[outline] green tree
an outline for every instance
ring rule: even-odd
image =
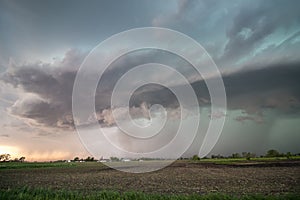
[[[75,161],[79,161],[79,157],[75,157],[74,160]]]
[[[232,156],[232,158],[241,158],[241,155],[238,153],[233,153]]]
[[[110,157],[110,160],[113,161],[118,161],[121,160],[117,157]]]
[[[286,155],[287,159],[290,159],[292,155],[291,152],[287,152]]]
[[[256,154],[249,152],[242,152],[242,157],[248,159],[246,160],[250,160],[252,158],[256,157]]]
[[[277,150],[271,149],[272,150],[268,150],[266,156],[267,157],[279,157],[280,155],[280,154]]]
[[[247,152],[242,152],[242,157],[245,158],[247,157]]]
[[[200,157],[197,155],[193,155],[192,160],[197,161],[195,160],[200,160]]]

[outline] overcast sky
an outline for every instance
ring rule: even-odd
[[[90,155],[80,142],[73,125],[72,110],[72,89],[76,73],[86,55],[99,43],[114,34],[133,28],[154,26],[169,28],[183,33],[191,37],[202,45],[210,55],[222,73],[227,95],[228,110],[226,120],[222,134],[211,154],[228,154],[245,151],[250,151],[259,155],[272,148],[285,152],[300,153],[300,65],[300,2],[296,0],[235,0],[231,1],[169,0],[161,1],[157,0],[95,1],[76,1],[1,0],[0,6],[0,153],[10,153],[14,156],[24,155],[30,160],[70,159],[77,155],[81,157]],[[183,70],[190,65],[166,52],[146,50],[120,59],[111,65],[104,81],[105,88],[96,90],[96,109],[100,117],[99,123],[109,130],[116,126],[110,117],[109,91],[122,74],[136,65],[154,61],[171,65],[178,70]],[[176,99],[167,89],[153,86],[141,92],[132,103],[132,112],[139,118],[145,107],[158,103],[163,105],[172,112],[177,109]],[[199,99],[199,103],[204,121],[209,119],[209,98],[203,81],[199,79],[189,79]],[[186,154],[191,155],[199,153],[199,145],[196,141]],[[189,78],[194,74],[192,70],[185,75]],[[168,130],[172,133],[174,128],[170,125]],[[109,156],[108,151],[102,154]]]

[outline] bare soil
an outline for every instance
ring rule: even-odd
[[[252,194],[271,194],[300,193],[300,161],[288,162],[251,163],[224,165],[209,163],[196,163],[183,161],[179,161],[166,168],[155,172],[136,174],[121,172],[107,167],[100,163],[79,163],[73,167],[34,168],[26,169],[10,169],[0,170],[0,189],[15,188],[26,186],[33,187],[43,187],[57,189],[65,189],[78,190],[86,192],[99,190],[130,191],[139,191],[149,193],[188,194],[196,193],[203,194],[214,192],[237,195]]]

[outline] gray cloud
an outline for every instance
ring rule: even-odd
[[[1,134],[0,137],[11,137],[7,134]]]
[[[221,59],[222,62],[227,62],[231,61],[238,62],[244,55],[251,56],[257,48],[261,46],[266,38],[275,32],[281,29],[287,30],[296,25],[300,22],[300,15],[298,11],[299,1],[289,1],[285,2],[281,1],[259,1],[259,3],[254,3],[250,1],[250,2],[244,4],[239,10],[238,14],[233,18],[232,25],[227,31],[226,36],[227,34],[228,41],[225,47],[224,53]]]
[[[259,124],[264,122],[261,116],[256,117],[258,116],[239,116],[235,118],[236,121],[243,122],[249,120],[249,121],[253,121],[257,123],[259,123]]]
[[[261,115],[264,109],[276,109],[288,114],[298,112],[299,108],[299,81],[297,81],[299,60],[297,53],[299,49],[299,32],[294,33],[278,44],[278,39],[273,39],[268,45],[264,42],[279,30],[290,31],[299,24],[300,16],[297,9],[299,2],[291,0],[287,2],[275,1],[239,2],[235,4],[227,3],[220,1],[179,1],[175,11],[165,13],[154,18],[152,22],[154,25],[170,27],[193,36],[201,42],[208,38],[215,43],[205,43],[213,49],[220,49],[212,56],[220,58],[217,62],[223,65],[235,63],[241,59],[247,60],[239,64],[240,70],[227,72],[223,70],[223,76],[227,94],[229,109],[236,110],[243,110],[248,114]],[[24,64],[17,67],[11,67],[2,75],[1,80],[23,90],[26,94],[12,105],[9,109],[10,114],[21,118],[31,123],[46,125],[50,127],[71,128],[73,123],[71,108],[72,89],[77,70],[86,54],[72,50],[67,52],[63,60],[58,60],[53,63],[44,63]],[[100,113],[110,109],[111,92],[115,84],[120,77],[134,66],[154,61],[173,66],[188,78],[196,73],[185,61],[178,59],[174,59],[174,55],[157,51],[148,50],[141,53],[139,52],[119,59],[109,68],[102,79],[103,87],[98,88],[96,95],[96,110]],[[164,87],[155,85],[148,85],[137,90],[131,98],[130,107],[139,108],[145,101],[148,105],[161,104],[166,107],[174,108],[178,107],[178,103],[173,93]],[[200,106],[209,106],[209,95],[203,80],[191,83],[198,97]],[[92,71],[86,77],[93,76]],[[102,115],[101,122],[106,118]]]
[[[85,55],[72,50],[67,53],[62,61],[52,64],[38,63],[15,67],[11,67],[1,76],[1,80],[6,83],[10,84],[17,88],[21,88],[25,93],[22,99],[17,100],[9,109],[9,113],[15,116],[25,119],[29,119],[28,123],[35,122],[35,123],[55,127],[64,127],[66,128],[73,124],[71,109],[71,101],[73,84],[77,70]]]
[[[299,62],[293,63],[286,62],[288,63],[279,63],[275,65],[267,66],[255,66],[252,70],[248,68],[232,73],[223,75],[223,79],[225,86],[228,102],[229,109],[236,110],[244,110],[250,114],[259,113],[264,109],[278,109],[284,112],[298,112],[300,103],[300,86],[299,77],[300,75]],[[173,102],[174,98],[171,93],[166,90],[168,89],[162,89],[154,92],[144,92],[143,97],[153,103],[157,100],[156,95],[158,95],[159,99],[163,99],[170,104]],[[209,95],[204,81],[202,80],[192,83],[192,86],[198,96],[201,105],[208,105]],[[142,100],[136,100],[139,102]]]
[[[70,68],[70,63],[76,67],[76,62],[72,62],[72,55],[75,60],[81,61],[78,57],[83,57],[79,54],[67,54],[65,59],[61,64],[60,68],[51,68],[48,64],[38,65],[37,66],[29,65],[14,68],[7,71],[2,77],[2,81],[23,89],[28,94],[23,98],[16,101],[9,109],[11,114],[34,123],[45,125],[50,127],[71,128],[73,123],[71,107],[72,89],[76,71],[78,67]],[[234,110],[244,110],[246,114],[259,116],[263,113],[264,109],[276,109],[284,113],[298,113],[300,107],[299,78],[300,74],[299,63],[284,63],[273,66],[258,67],[252,70],[243,70],[223,76],[224,82],[226,89],[229,109]],[[167,88],[157,85],[150,85],[139,88],[134,94],[131,99],[130,104],[133,113],[137,116],[143,116],[143,106],[145,101],[147,105],[160,104],[166,107],[175,109],[179,106],[178,102],[174,94]],[[111,113],[110,108],[110,102],[111,92],[115,83],[121,75],[133,66],[131,62],[121,62],[109,69],[104,79],[105,89],[98,89],[96,97],[96,107],[99,114],[101,123],[107,123],[112,124],[110,117]],[[205,107],[209,106],[209,96],[204,80],[191,83],[198,97],[200,105]],[[235,119],[239,121],[252,120],[258,122],[257,117],[251,116],[246,116]],[[126,69],[120,69],[120,63]],[[69,58],[69,62],[65,62]]]
[[[162,14],[153,19],[152,24],[156,26],[168,27],[182,32],[194,38],[203,45],[215,60],[221,69],[229,69],[233,67],[238,67],[243,66],[243,62],[247,61],[253,61],[252,57],[260,53],[261,50],[266,48],[271,45],[277,46],[279,42],[284,40],[294,32],[299,31],[300,15],[298,11],[299,5],[299,1],[295,0],[282,1],[278,0],[255,1],[243,1],[229,2],[216,0],[212,1],[205,1],[198,0],[194,1],[178,1],[177,8],[175,11]],[[268,49],[268,54],[273,54],[272,49]],[[289,52],[289,48],[285,48],[285,52]],[[268,62],[268,57],[264,59]]]
[[[1,77],[2,82],[13,86],[24,91],[24,93],[8,110],[10,114],[22,119],[30,124],[39,125],[45,125],[51,127],[68,128],[72,128],[74,122],[72,118],[72,93],[73,85],[77,71],[86,54],[75,50],[71,50],[66,53],[64,58],[60,61],[56,61],[52,64],[39,62],[31,64],[25,64],[21,66],[11,66]],[[106,71],[101,79],[102,88],[98,87],[96,95],[96,108],[97,112],[102,113],[102,117],[99,121],[110,123],[104,120],[109,118],[109,112],[104,111],[110,108],[110,101],[113,88],[115,84],[122,75],[135,66],[149,62],[155,58],[159,62],[171,65],[175,61],[170,58],[171,54],[163,53],[163,56],[159,56],[159,52],[147,50],[143,53],[137,52],[132,55],[122,57],[113,63]],[[143,99],[140,94],[131,104],[132,112],[137,114],[137,110],[143,103]],[[151,87],[144,87],[139,89],[136,93],[142,93],[139,91],[158,90],[156,86],[152,85]],[[93,78],[95,73],[89,72],[86,78]],[[186,63],[177,59],[176,64],[188,65]],[[167,98],[162,105],[168,106]],[[86,90],[88,86],[83,85]],[[81,97],[85,98],[84,93]],[[104,116],[106,112],[108,116]],[[139,57],[135,58],[137,54]],[[172,98],[175,96],[171,94]],[[143,110],[141,106],[141,111]]]
[[[247,70],[230,75],[224,77],[225,86],[226,88],[229,106],[232,109],[242,109],[250,113],[258,113],[265,108],[273,108],[278,109],[284,112],[298,111],[300,100],[299,76],[300,74],[299,63],[288,63],[284,64],[280,64],[254,70]]]

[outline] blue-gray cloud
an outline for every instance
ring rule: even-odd
[[[15,67],[3,74],[1,80],[16,87],[21,88],[27,93],[34,94],[26,98],[20,99],[10,108],[11,114],[24,118],[35,120],[37,123],[54,127],[71,127],[73,123],[71,107],[71,103],[73,84],[78,67],[85,54],[75,53],[68,52],[64,60],[55,66],[48,64],[37,64]],[[300,91],[298,78],[300,75],[299,62],[283,62],[275,65],[263,66],[257,66],[251,70],[247,68],[233,73],[223,75],[224,82],[228,100],[229,109],[234,110],[243,110],[249,114],[262,114],[264,109],[276,109],[284,113],[299,113],[300,105]],[[102,88],[98,88],[96,96],[96,108],[99,113],[106,109],[110,109],[110,101],[113,88],[118,79],[125,73],[136,65],[151,61],[151,57],[157,59],[157,53],[150,52],[146,52],[146,55],[138,54],[141,57],[149,56],[147,60],[134,57],[128,58],[125,57],[112,65],[102,78]],[[145,102],[150,105],[157,104],[161,104],[166,107],[175,108],[179,106],[176,97],[169,89],[154,85],[138,89],[131,98],[130,106],[138,107]],[[209,106],[209,95],[204,81],[202,80],[191,83],[197,95],[201,106]],[[174,87],[182,87],[179,85]]]

